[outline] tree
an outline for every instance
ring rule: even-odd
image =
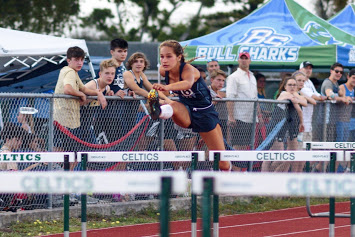
[[[74,24],[73,20],[79,13],[80,8],[79,5],[79,0],[25,0],[27,1],[19,0],[0,0],[0,27],[8,28],[39,33],[56,34],[61,35],[66,26],[72,27]]]
[[[348,1],[340,0],[318,0],[315,2],[315,6],[316,14],[320,17],[326,20],[336,13],[343,9],[346,6],[347,2]]]

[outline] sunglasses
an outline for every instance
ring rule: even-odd
[[[296,87],[298,85],[294,84],[285,84],[288,86],[292,87]]]
[[[216,59],[208,59],[207,62],[208,63],[213,61],[218,62],[218,60]]]
[[[344,72],[345,71],[333,70],[337,73],[343,74]]]

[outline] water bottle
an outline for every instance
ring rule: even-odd
[[[297,141],[299,142],[303,142],[303,134],[304,133],[300,132],[297,137]]]

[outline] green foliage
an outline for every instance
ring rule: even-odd
[[[69,28],[74,25],[73,18],[79,14],[79,0],[25,0],[27,1],[19,0],[0,0],[0,27],[8,28],[39,33],[43,33],[62,34],[65,26],[69,26]]]

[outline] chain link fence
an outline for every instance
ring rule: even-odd
[[[15,94],[1,93],[0,97],[1,113],[1,127],[21,127],[21,144],[11,150],[13,152],[89,151],[180,151],[207,150],[206,146],[199,135],[190,129],[182,128],[173,123],[172,119],[154,121],[150,120],[145,102],[141,97],[136,99],[130,98],[122,99],[114,97],[107,97],[108,105],[104,111],[94,97],[90,97],[90,102],[80,107],[77,98],[63,95],[35,94]],[[306,141],[322,141],[326,142],[335,141],[341,142],[354,141],[355,133],[355,112],[354,105],[335,104],[328,101],[319,103],[310,110],[305,112],[305,132],[299,133],[299,119],[297,113],[289,101],[264,100],[216,99],[214,104],[220,116],[222,130],[227,150],[297,150],[302,149],[302,143]],[[183,170],[190,172],[190,162],[175,162],[155,163],[133,162],[124,164],[116,163],[89,163],[88,170],[107,171],[123,171],[138,170],[142,171],[159,170]],[[282,167],[277,163],[247,162],[233,162],[232,171],[282,171],[303,172],[305,166],[303,162]],[[132,195],[119,194],[115,195],[94,195],[89,198],[88,203],[97,203],[117,201],[126,201],[157,198],[151,195]],[[48,205],[48,195],[39,195],[32,200],[31,208],[53,207],[62,205],[62,196],[51,197],[52,201]],[[35,171],[62,170],[62,164],[44,164],[18,163],[16,170],[30,170]],[[212,161],[198,162],[197,170],[212,170]],[[0,208],[4,208],[9,203],[13,203],[14,198],[3,194],[1,198]],[[2,151],[4,152],[7,140],[2,131]],[[75,194],[70,197],[73,205],[79,202]],[[71,165],[71,170],[80,170],[80,163]],[[71,112],[71,107],[80,108],[75,113]],[[234,118],[235,122],[228,121],[228,116]]]

